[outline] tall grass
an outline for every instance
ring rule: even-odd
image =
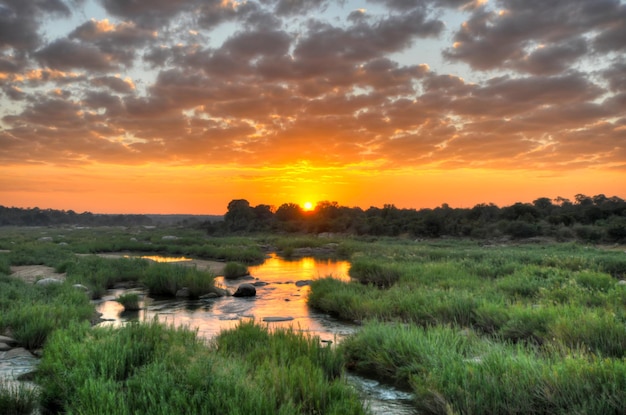
[[[38,406],[38,399],[39,399],[37,390],[30,386],[22,383],[7,381],[3,379],[0,379],[0,412],[4,415],[29,415],[33,413]]]
[[[626,364],[624,360],[602,358],[582,352],[578,349],[562,348],[538,354],[536,349],[521,344],[516,346],[494,342],[471,333],[448,327],[437,327],[425,329],[409,326],[371,323],[339,345],[351,367],[360,372],[385,377],[401,385],[409,385],[415,393],[415,404],[420,414],[567,414],[571,413],[602,414],[622,413],[626,408]]]
[[[209,346],[198,339],[195,332],[184,328],[167,327],[155,322],[131,324],[119,329],[75,326],[54,333],[39,367],[38,380],[42,388],[42,402],[45,408],[68,413],[94,414],[173,413],[200,414],[294,414],[298,413],[365,414],[356,392],[341,379],[341,357],[332,348],[320,346],[319,340],[290,331],[269,332],[253,323],[245,323],[233,330],[223,333]]]
[[[65,327],[75,321],[88,321],[93,317],[94,309],[85,294],[67,284],[44,286],[36,286],[11,277],[0,277],[0,332],[8,330],[21,346],[31,350],[37,349],[42,347],[51,333],[58,328]]]

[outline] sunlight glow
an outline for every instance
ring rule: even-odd
[[[309,211],[313,210],[314,207],[312,202],[311,202],[308,201],[303,204],[303,208],[305,211]]]

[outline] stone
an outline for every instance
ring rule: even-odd
[[[268,283],[261,281],[257,281],[252,284],[256,287],[262,287],[268,285]]]
[[[43,242],[52,242],[53,240],[53,238],[51,237],[41,237],[37,240]]]
[[[12,347],[5,343],[1,342],[0,343],[0,352],[8,351],[12,349]]]
[[[253,284],[245,283],[240,285],[239,286],[236,291],[233,295],[235,297],[251,297],[256,295],[256,289]]]
[[[265,322],[280,322],[291,321],[295,319],[292,317],[271,316],[269,317],[264,317],[263,320]]]
[[[74,283],[73,288],[86,292],[90,291],[89,290],[89,288],[81,284],[75,284]]]
[[[620,280],[618,283],[618,285],[626,285],[626,280]]]
[[[8,336],[6,336],[0,335],[0,342],[3,343],[4,343],[10,346],[15,346],[19,343],[16,340]]]
[[[310,285],[312,282],[312,280],[298,280],[300,281],[296,281],[295,284],[297,287],[301,287]]]
[[[174,241],[172,240],[176,240],[180,239],[176,236],[170,235],[165,235],[167,236],[163,236],[161,239],[165,241],[169,240]]]
[[[218,294],[214,292],[210,292],[210,293],[205,294],[201,296],[200,295],[200,299],[210,299],[219,298],[219,296]]]
[[[37,281],[36,284],[37,285],[45,286],[49,285],[58,284],[62,284],[62,280],[60,280],[55,278],[47,277],[49,278],[44,278]]]
[[[5,359],[9,359],[21,357],[33,357],[33,356],[29,351],[24,348],[18,347],[20,348],[14,348],[6,352],[4,357]]]
[[[190,296],[190,292],[188,288],[186,287],[180,289],[176,292],[175,296],[179,298],[189,298]]]

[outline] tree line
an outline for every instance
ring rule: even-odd
[[[129,226],[150,225],[153,221],[147,215],[127,214],[110,215],[104,214],[96,214],[89,212],[77,213],[72,210],[41,209],[37,207],[31,208],[21,208],[0,206],[0,226],[53,226],[66,225],[89,226]]]
[[[479,204],[471,208],[453,208],[446,204],[433,209],[401,209],[392,204],[365,209],[341,206],[336,202],[320,201],[312,211],[305,211],[296,203],[285,203],[277,208],[264,204],[252,206],[244,199],[231,200],[223,221],[205,223],[204,227],[212,234],[258,232],[307,233],[315,234],[330,233],[382,236],[408,235],[414,237],[435,238],[445,236],[483,238],[507,237],[512,238],[551,237],[561,240],[581,240],[589,242],[626,242],[626,202],[617,196],[609,197],[602,194],[594,196],[578,194],[573,201],[562,197],[552,198],[542,197],[530,203],[519,203],[499,208],[496,204]]]

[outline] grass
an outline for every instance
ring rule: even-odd
[[[224,267],[223,274],[224,272],[224,278],[229,279],[236,279],[245,276],[249,275],[249,271],[247,266],[243,264],[236,262],[228,262]]]
[[[89,321],[93,316],[94,310],[85,294],[67,284],[40,286],[26,283],[20,280],[0,275],[0,332],[9,331],[21,346],[30,350],[34,350],[42,347],[51,333],[58,328],[66,327],[74,321]]]
[[[126,293],[122,294],[116,298],[116,301],[120,303],[124,308],[125,311],[136,311],[140,310],[139,294],[130,292],[132,293]]]
[[[626,391],[626,287],[617,283],[626,269],[626,259],[622,252],[614,252],[576,244],[524,244],[501,246],[484,246],[468,241],[445,240],[425,243],[386,239],[366,243],[352,242],[353,255],[351,274],[368,285],[323,278],[312,282],[309,305],[344,319],[364,322],[363,328],[340,345],[351,369],[371,376],[382,377],[415,391],[417,411],[427,414],[508,414],[625,413]],[[393,283],[376,283],[371,275],[382,275],[386,269],[398,274]]]
[[[91,329],[83,325],[76,325],[54,333],[39,367],[38,380],[42,388],[42,404],[48,410],[86,414],[180,413],[195,414],[315,414],[365,414],[356,392],[341,377],[341,356],[332,348],[320,346],[319,339],[286,330],[271,332],[253,323],[243,323],[237,328],[224,332],[209,345],[198,339],[195,332],[185,328],[167,327],[156,322],[129,324],[120,329],[104,328]]]
[[[354,336],[347,339],[340,346],[350,366],[360,372],[384,377],[400,385],[411,387],[415,393],[415,403],[419,413],[428,414],[566,414],[570,413],[599,414],[625,413],[626,407],[626,360],[603,358],[577,349],[565,348],[548,349],[539,355],[534,347],[495,342],[471,332],[452,327],[423,328],[389,323],[370,323]]]
[[[0,378],[0,413],[7,415],[30,415],[38,406],[39,398],[37,390],[29,386],[22,383],[7,381]]]

